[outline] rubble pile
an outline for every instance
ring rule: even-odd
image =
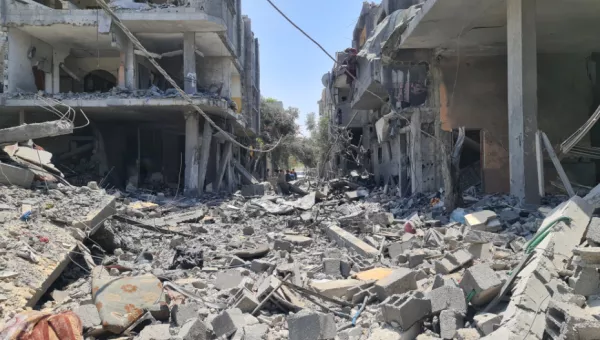
[[[46,313],[36,317],[59,318],[89,339],[296,339],[300,340],[321,339],[595,339],[600,331],[600,219],[593,216],[595,197],[574,198],[547,197],[541,207],[521,207],[511,196],[464,196],[468,207],[445,213],[438,193],[402,198],[378,189],[369,191],[339,182],[319,189],[298,183],[308,195],[276,196],[263,183],[260,190],[243,190],[261,195],[208,196],[201,199],[172,198],[126,194],[110,195],[93,183],[79,188],[60,185],[55,189],[34,191],[12,187],[0,187],[2,227],[0,231],[0,336],[24,322],[24,313]],[[43,327],[53,328],[49,321]]]

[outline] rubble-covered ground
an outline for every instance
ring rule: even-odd
[[[352,189],[339,182],[317,188],[297,183],[310,194],[302,197],[269,195],[244,198],[239,193],[230,197],[211,194],[198,199],[103,192],[94,182],[85,187],[60,186],[33,190],[0,186],[0,332],[15,316],[31,308],[56,314],[71,310],[78,316],[86,339],[299,339],[381,340],[386,339],[596,339],[600,331],[600,274],[600,220],[592,216],[594,198],[545,197],[540,207],[521,207],[514,197],[497,195],[464,195],[466,207],[447,213],[435,193],[404,198],[380,190]]]

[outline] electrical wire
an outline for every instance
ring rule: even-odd
[[[193,101],[193,100],[186,92],[182,90],[166,71],[158,64],[146,49],[133,34],[123,23],[113,10],[108,6],[104,0],[96,0],[96,3],[109,15],[113,18],[113,24],[119,27],[122,31],[135,46],[138,49],[143,53],[151,64],[162,74],[165,79],[189,104],[193,108],[202,116],[206,119],[206,121],[227,139],[239,147],[253,152],[266,153],[270,152],[279,146],[281,139],[272,147],[268,149],[257,149],[245,145],[239,142],[220,127],[197,105]]]

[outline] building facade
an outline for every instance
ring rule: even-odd
[[[380,4],[364,3],[353,36],[352,44],[343,54],[351,53],[351,57],[338,55],[338,63],[322,78],[325,89],[319,102],[321,113],[332,116],[331,123],[346,127],[358,136],[362,147],[368,151],[369,161],[363,168],[374,174],[377,184],[398,184],[402,193],[434,191],[444,187],[444,175],[448,170],[448,155],[456,140],[458,127],[466,127],[466,136],[461,158],[461,187],[480,185],[484,192],[509,192],[527,202],[538,202],[542,193],[560,191],[561,182],[549,155],[544,152],[539,163],[542,170],[538,171],[536,145],[537,130],[545,133],[556,150],[589,119],[599,105],[600,94],[597,82],[598,42],[591,37],[587,28],[599,26],[594,16],[600,8],[598,2],[581,0],[575,10],[564,1],[507,0],[501,1],[383,0]],[[598,126],[580,140],[576,151],[559,155],[564,171],[574,185],[593,186],[599,177],[594,151],[598,144]],[[330,161],[349,168],[334,156]],[[345,117],[362,117],[350,123]]]
[[[195,194],[203,191],[209,183],[213,189],[233,189],[240,180],[234,170],[235,162],[243,162],[244,151],[233,145],[224,133],[219,133],[181,96],[104,10],[93,0],[62,1],[58,0],[2,0],[0,11],[3,32],[0,41],[2,84],[0,127],[57,119],[48,109],[52,107],[62,112],[69,108],[78,113],[82,111],[89,120],[89,125],[81,113],[75,119],[75,126],[84,126],[73,134],[36,141],[54,154],[54,161],[67,168],[74,167],[71,179],[84,181],[84,177],[106,178],[117,187],[140,186],[161,180],[163,184],[172,187],[184,182],[185,192]],[[142,3],[126,0],[119,0],[108,3],[119,19],[167,73],[218,126],[234,137],[257,135],[260,125],[260,87],[259,44],[252,31],[251,19],[241,14],[241,0],[153,1]]]

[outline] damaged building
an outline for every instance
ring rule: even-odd
[[[322,79],[325,87],[320,102],[320,115],[329,115],[333,133],[340,129],[351,132],[350,142],[364,153],[362,158],[347,154],[342,147],[330,160],[331,168],[362,169],[374,174],[376,183],[398,185],[403,193],[430,192],[444,187],[444,173],[449,166],[448,154],[457,139],[459,127],[466,127],[460,163],[461,187],[467,188],[477,184],[486,193],[508,192],[530,203],[536,203],[544,193],[566,192],[573,195],[578,188],[594,187],[600,173],[597,166],[598,126],[592,126],[597,119],[600,94],[597,81],[598,42],[590,34],[590,29],[598,25],[595,16],[600,7],[596,1],[578,1],[576,5],[562,1],[539,2],[523,0],[491,1],[383,0],[379,5],[365,2],[353,33],[352,46],[337,55],[337,63]]]
[[[11,127],[60,119],[72,121],[75,128],[72,134],[38,139],[34,141],[53,155],[53,162],[71,184],[81,185],[93,180],[106,187],[127,188],[149,188],[157,191],[176,192],[179,186],[191,195],[208,190],[232,190],[248,178],[240,175],[250,155],[231,142],[235,138],[250,138],[259,133],[260,119],[259,44],[252,31],[251,19],[241,14],[241,0],[150,1],[146,3],[123,0],[113,1],[108,4],[116,16],[111,16],[94,0],[63,1],[3,0],[1,9],[2,31],[0,42],[2,82],[0,128]],[[190,103],[148,59],[148,54],[191,99]],[[222,131],[215,128],[191,104],[198,106]],[[142,49],[131,40],[127,33],[133,34],[142,45]],[[126,33],[114,20],[126,28]]]

